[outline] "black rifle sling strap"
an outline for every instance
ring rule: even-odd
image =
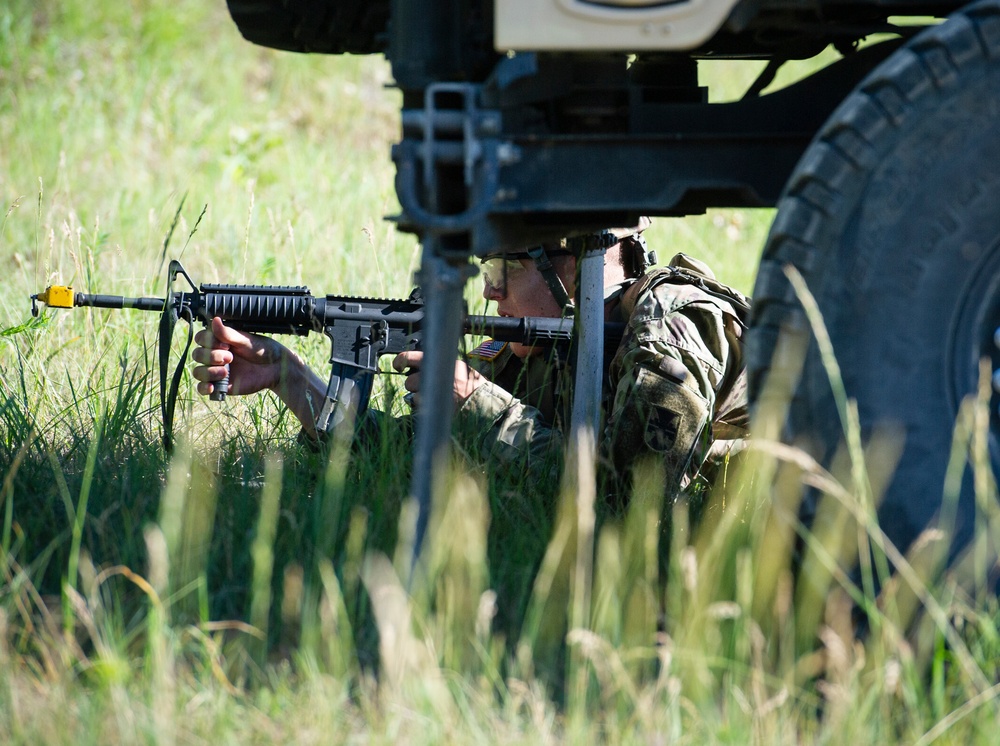
[[[188,354],[193,340],[194,330],[194,320],[190,316],[190,310],[184,308],[183,312],[187,325],[187,339],[183,350],[171,378],[170,387],[166,397],[162,399],[162,408],[164,432],[163,438],[164,448],[168,453],[172,451],[173,441],[173,420],[180,384]],[[164,389],[167,369],[169,362],[170,338],[168,334],[165,343],[161,336],[160,351],[161,379],[161,397]],[[171,324],[176,325],[176,316]],[[161,323],[161,333],[163,328]]]
[[[169,453],[172,449],[172,424],[175,401],[168,401],[167,392],[167,386],[170,346],[173,331],[177,321],[177,313],[170,301],[170,295],[169,291],[160,319],[158,341],[161,414],[163,425],[163,447]]]
[[[163,447],[168,454],[173,451],[173,420],[180,382],[189,350],[193,340],[193,319],[190,307],[183,303],[174,303],[173,281],[178,271],[191,281],[175,259],[169,264],[167,290],[159,327],[158,351],[159,355],[161,414],[163,423]],[[186,344],[171,378],[169,391],[167,385],[171,341],[178,319],[183,317],[188,323],[188,336]]]

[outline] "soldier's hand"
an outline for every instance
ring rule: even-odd
[[[217,317],[212,320],[211,328],[201,329],[194,337],[196,346],[192,353],[192,360],[200,365],[193,367],[192,374],[199,382],[197,389],[201,395],[210,395],[214,389],[214,383],[226,377],[228,364],[229,384],[229,395],[248,395],[267,389],[276,390],[281,382],[283,359],[288,352],[287,348],[270,338],[239,332],[226,325]]]
[[[420,370],[423,360],[424,353],[420,351],[405,351],[398,354],[392,361],[392,368],[398,372],[406,372],[405,389],[412,394],[414,406],[419,406],[420,402],[421,374]],[[471,368],[464,361],[456,361],[453,380],[453,402],[457,406],[465,402],[487,379],[477,371]]]

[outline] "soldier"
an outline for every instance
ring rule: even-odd
[[[745,372],[741,345],[749,310],[748,298],[717,281],[707,265],[682,253],[674,256],[666,267],[650,270],[653,259],[641,234],[650,222],[644,218],[638,227],[608,231],[614,243],[605,254],[605,320],[628,322],[621,344],[607,351],[603,375],[603,421],[601,453],[614,484],[605,487],[621,496],[631,466],[643,455],[653,455],[664,463],[669,495],[713,480],[715,469],[732,450],[742,448],[748,427]],[[569,421],[571,378],[564,362],[542,348],[488,341],[457,363],[453,390],[459,421],[472,419],[480,424],[463,430],[478,434],[480,451],[494,464],[552,464],[552,453],[561,453],[563,433]],[[560,317],[568,313],[575,285],[576,259],[564,242],[526,252],[486,257],[482,262],[485,299],[497,302],[498,315]],[[410,371],[405,386],[419,398],[421,351],[399,353],[392,363],[397,371]]]
[[[627,322],[624,337],[616,349],[609,349],[604,369],[602,459],[615,479],[626,478],[633,463],[644,454],[661,458],[666,470],[668,494],[711,479],[713,467],[747,435],[746,384],[741,345],[749,308],[746,297],[718,282],[705,264],[679,253],[665,267],[649,270],[652,258],[642,237],[648,218],[637,227],[604,231],[605,243],[612,243],[605,255],[605,320]],[[563,432],[568,420],[571,380],[565,362],[540,347],[487,342],[456,363],[453,392],[460,427],[475,436],[480,453],[495,464],[553,464],[552,455],[561,453]],[[212,329],[198,332],[193,359],[200,364],[193,371],[200,393],[208,395],[230,364],[230,394],[246,394],[273,389],[302,423],[305,433],[315,436],[313,402],[322,400],[326,385],[298,356],[274,340],[234,331],[215,318]],[[565,241],[516,253],[483,258],[484,298],[495,302],[500,316],[560,317],[571,312],[577,261],[571,246]],[[419,407],[421,351],[407,351],[393,359],[394,369],[408,373],[405,386]]]

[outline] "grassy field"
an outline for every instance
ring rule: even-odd
[[[681,507],[662,525],[656,470],[640,476],[628,516],[609,521],[570,469],[563,487],[486,474],[467,453],[439,492],[423,571],[408,576],[413,512],[407,501],[407,436],[390,426],[359,455],[340,443],[320,455],[296,444],[296,424],[267,396],[210,407],[184,382],[177,418],[182,440],[172,457],[160,448],[154,314],[77,310],[31,317],[28,296],[55,282],[109,295],[163,294],[165,259],[180,258],[196,281],[305,284],[315,292],[403,296],[410,291],[419,247],[382,217],[397,212],[388,147],[398,136],[398,97],[380,58],[311,58],[270,52],[244,43],[220,2],[10,0],[0,8],[0,698],[2,743],[750,743],[993,743],[996,731],[999,638],[993,597],[963,593],[957,575],[980,567],[996,520],[986,510],[979,548],[957,572],[927,587],[943,537],[933,533],[875,599],[837,569],[859,554],[893,558],[870,516],[880,477],[863,462],[881,463],[891,443],[850,449],[831,474],[762,437],[750,466],[718,489],[697,532]],[[772,213],[733,210],[655,224],[648,236],[663,260],[680,249],[710,262],[723,279],[748,292]],[[985,464],[981,406],[970,401],[956,432],[955,462]],[[805,483],[828,493],[818,534],[806,533],[793,518]],[[707,80],[720,97],[733,96],[754,73],[722,65]],[[872,621],[865,643],[854,641],[850,609],[865,606]],[[328,354],[321,340],[296,345],[319,370]],[[791,554],[797,540],[803,548],[803,579],[793,584]],[[395,409],[394,379],[388,377],[378,396]]]

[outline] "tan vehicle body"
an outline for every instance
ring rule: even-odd
[[[586,51],[619,50],[644,51],[673,51],[691,49],[703,44],[717,32],[736,5],[736,0],[681,0],[677,2],[648,2],[641,0],[608,0],[599,3],[586,0],[496,0],[494,44],[499,51]]]

